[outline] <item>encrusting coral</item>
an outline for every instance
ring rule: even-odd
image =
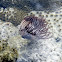
[[[5,40],[0,41],[0,62],[16,62],[19,57],[21,58],[23,53],[24,53],[24,49],[23,52],[21,48],[25,48],[25,44],[26,46],[30,41],[21,37],[20,35],[16,35],[18,36],[13,36],[8,39],[8,41],[3,41]],[[26,51],[25,50],[25,52],[26,52]]]
[[[1,62],[7,61],[6,62],[10,61],[11,62],[15,62],[19,56],[21,58],[23,54],[22,53],[27,53],[27,56],[29,56],[29,58],[35,58],[37,60],[38,58],[39,62],[41,61],[41,60],[45,62],[50,62],[48,61],[55,62],[60,62],[62,60],[61,56],[62,57],[61,53],[62,53],[61,47],[62,45],[61,38],[58,37],[62,37],[62,8],[61,8],[58,10],[53,12],[37,11],[32,11],[29,13],[28,14],[25,18],[24,15],[21,20],[22,20],[21,24],[16,27],[10,22],[6,22],[0,21],[0,42],[1,40],[0,47],[0,58]],[[31,41],[33,42],[32,44],[28,42],[30,42],[30,41],[24,38],[28,38],[29,40],[29,36],[30,37],[36,41],[34,42],[35,41]],[[25,45],[27,45],[27,51],[26,52],[24,51],[25,49],[22,51],[22,47],[23,48],[26,48]],[[35,40],[35,36],[36,38],[40,38],[40,40],[36,39]],[[52,33],[52,39],[50,36]],[[10,19],[13,15],[9,17]],[[19,22],[17,21],[19,25],[20,19]],[[21,14],[17,14],[18,16]],[[57,42],[54,41],[58,40],[57,41]],[[5,16],[7,16],[6,14]],[[61,42],[58,42],[59,41]],[[29,49],[30,48],[32,49]],[[56,58],[58,59],[55,59]]]
[[[6,9],[2,8],[0,10],[0,19],[3,21],[10,22],[14,24],[16,26],[21,23],[21,19],[22,21],[25,15],[26,16],[28,12],[23,10],[20,10],[16,8],[4,8]]]
[[[8,45],[15,48],[19,49],[25,45],[29,42],[31,41],[28,40],[23,38],[19,35],[11,37],[8,39]]]
[[[22,37],[25,36],[24,38],[27,38],[28,37],[28,38],[31,37],[31,38],[34,38],[35,41],[32,41],[32,43],[29,44],[29,47],[27,47],[28,52],[26,52],[26,54],[28,58],[28,62],[32,62],[33,61],[33,62],[62,62],[62,7],[60,8],[57,11],[54,11],[54,12],[45,12],[45,11],[32,11],[28,14],[28,16],[25,17],[22,21],[21,24],[18,26],[19,27],[19,32],[22,35]],[[44,33],[46,30],[45,29],[48,28],[48,30],[47,31],[49,30],[52,33],[52,37],[47,39],[46,38],[45,39],[44,38],[42,39],[42,37],[40,39],[35,39],[34,37],[36,36],[36,33],[38,31],[38,34],[37,35],[39,34],[39,36],[37,38],[40,37],[40,34],[39,34],[40,31],[38,31],[40,29],[41,30],[41,33]],[[43,19],[45,19],[45,22],[47,22],[46,28],[45,27],[43,28],[44,23],[39,23],[40,21],[38,20],[38,18],[41,18],[41,21],[43,21],[44,22],[44,20]],[[42,32],[42,30],[45,30],[45,31]],[[43,25],[40,25],[40,24],[43,24]],[[40,28],[39,28],[39,25],[40,25]],[[47,35],[46,37],[48,37]],[[47,26],[47,25],[49,25]],[[29,33],[27,34],[27,33]],[[37,18],[36,18],[37,17]],[[45,24],[46,24],[46,23]],[[49,27],[49,28],[48,27]],[[46,32],[47,33],[47,32]],[[34,36],[34,37],[33,36]],[[30,60],[29,60],[30,59]]]
[[[18,57],[18,53],[17,49],[12,47],[11,49],[9,45],[8,47],[8,43],[4,41],[0,41],[0,62],[16,62],[16,61]]]
[[[51,11],[31,11],[28,15],[28,16],[33,15],[36,17],[44,18],[45,20],[48,24],[50,32],[52,32],[54,38],[61,37],[62,37],[61,33],[62,35],[62,7],[61,7],[55,11],[49,12]]]
[[[4,22],[0,21],[0,40],[5,40],[5,41],[9,39],[7,38],[18,35],[18,31],[17,27],[16,27],[10,22]]]
[[[28,44],[29,41],[28,40],[21,37],[21,35],[19,35],[19,33],[18,28],[14,26],[11,22],[3,22],[1,19],[0,22],[0,61],[3,62],[16,62],[16,61],[19,56],[23,56],[19,54],[21,54],[23,53],[23,50],[22,53],[20,51],[21,48],[25,46],[24,45]]]
[[[11,37],[8,39],[8,44],[10,47],[11,49],[12,47],[17,49],[18,54],[18,58],[20,58],[20,60],[23,56],[21,55],[24,53],[26,53],[26,48],[27,44],[31,41],[23,38],[19,35]]]

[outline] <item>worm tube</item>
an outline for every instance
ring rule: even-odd
[[[45,19],[33,16],[27,16],[27,18],[26,16],[22,22],[21,21],[19,32],[22,36],[23,37],[30,38],[28,39],[32,38],[30,39],[35,38],[37,38],[44,39],[52,37],[50,36],[51,32],[49,32],[49,29],[48,24],[45,20]]]

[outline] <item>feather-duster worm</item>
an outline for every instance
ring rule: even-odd
[[[21,22],[19,32],[22,36],[22,37],[27,38],[32,38],[30,39],[34,38],[38,38],[43,39],[49,38],[51,33],[50,34],[48,24],[45,20],[45,19],[34,16],[28,16],[24,18],[25,19],[21,21],[23,22]]]

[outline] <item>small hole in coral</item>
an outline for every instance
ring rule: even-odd
[[[60,25],[57,26],[60,27]]]
[[[41,17],[41,15],[38,16]]]
[[[61,20],[61,18],[58,19]]]
[[[62,21],[60,22],[61,24],[62,22]]]
[[[59,42],[61,40],[58,36],[55,40],[57,41],[55,42]]]
[[[10,32],[12,32],[11,30]]]
[[[30,13],[31,16],[33,13]]]
[[[53,27],[52,25],[51,28]]]
[[[59,15],[54,15],[56,17]]]
[[[56,12],[54,13],[59,13],[57,12]]]
[[[62,17],[62,13],[60,16]]]
[[[55,20],[58,22],[60,20]]]
[[[39,14],[38,10],[37,13],[38,14]]]
[[[56,21],[56,19],[53,20]]]
[[[50,17],[53,17],[53,14],[51,14]]]
[[[48,15],[45,16],[48,17]]]
[[[49,14],[49,12],[46,13]]]
[[[60,32],[61,32],[61,29],[57,30]]]
[[[42,12],[39,13],[42,14]]]
[[[44,15],[41,16],[44,17]]]
[[[50,21],[49,19],[48,21]]]
[[[54,25],[56,24],[55,22]]]

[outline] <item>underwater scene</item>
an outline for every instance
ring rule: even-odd
[[[62,0],[0,0],[0,62],[62,62]]]

